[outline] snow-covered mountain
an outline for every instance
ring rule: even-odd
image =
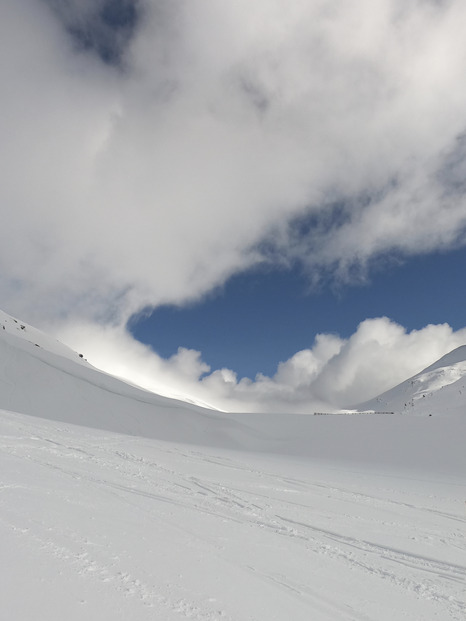
[[[443,357],[419,373],[375,398],[357,406],[358,410],[390,411],[407,414],[422,415],[466,415],[466,346],[461,346]]]
[[[451,416],[362,415],[346,416],[240,415],[224,414],[149,393],[92,368],[82,356],[28,325],[0,313],[0,550],[1,618],[25,621],[127,621],[290,621],[390,621],[394,619],[459,621],[465,618],[466,540],[466,452],[464,446],[466,419],[459,407],[448,410]],[[460,370],[464,353],[455,353],[426,370],[431,393],[444,369],[451,380]],[[455,400],[446,387],[435,391]]]

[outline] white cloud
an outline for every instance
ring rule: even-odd
[[[284,0],[224,3],[202,0],[179,3],[146,0],[132,36],[125,44],[123,69],[102,62],[96,53],[81,51],[56,15],[70,27],[86,20],[92,4],[7,0],[2,3],[0,26],[2,101],[0,160],[3,173],[0,198],[4,215],[0,234],[1,294],[7,309],[36,321],[52,315],[125,319],[146,304],[180,303],[200,296],[235,272],[264,259],[257,244],[268,238],[268,259],[303,261],[312,270],[330,266],[344,276],[356,262],[364,266],[373,256],[395,249],[411,254],[462,243],[466,216],[463,184],[455,183],[451,171],[464,169],[465,144],[457,139],[464,133],[466,45],[462,28],[466,15],[464,2],[345,1],[285,4]],[[288,226],[291,217],[318,214],[314,229],[305,235]],[[339,221],[328,215],[337,200],[342,208]]]
[[[420,371],[451,350],[466,343],[466,328],[455,332],[447,325],[430,325],[422,329],[408,332],[401,326],[384,317],[364,320],[349,339],[342,339],[335,335],[318,334],[312,348],[298,352],[290,359],[280,364],[273,378],[259,374],[254,380],[238,378],[231,369],[212,370],[203,362],[199,352],[182,348],[168,360],[163,359],[120,328],[101,328],[93,324],[75,325],[62,330],[63,339],[73,347],[78,347],[93,364],[160,394],[190,399],[220,409],[231,411],[277,412],[282,411],[305,413],[317,411],[328,411],[357,404],[377,395]]]

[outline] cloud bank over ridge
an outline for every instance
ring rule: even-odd
[[[282,0],[222,3],[211,0],[139,0],[130,11],[128,2],[62,0],[5,0],[0,10],[0,76],[3,85],[0,142],[2,225],[0,229],[0,293],[5,309],[43,326],[97,321],[121,332],[129,316],[147,306],[196,300],[233,274],[261,262],[300,263],[317,282],[323,273],[337,279],[361,278],[376,257],[393,252],[406,255],[456,247],[465,243],[466,209],[464,175],[466,168],[466,44],[463,30],[466,8],[462,1],[343,0],[287,3]],[[277,372],[280,376],[314,364],[314,356],[327,356],[339,342],[323,336],[312,356],[300,353]],[[178,369],[203,364],[183,352],[172,364]],[[223,393],[235,384],[222,372],[201,382],[213,385],[223,373]],[[260,392],[268,382],[260,380],[253,389]]]
[[[270,377],[259,374],[253,379],[239,379],[231,369],[211,370],[198,351],[180,348],[176,354],[167,360],[160,357],[148,347],[136,341],[121,327],[103,327],[84,323],[68,327],[62,335],[74,348],[80,347],[92,363],[118,376],[128,378],[135,383],[155,392],[169,396],[193,398],[198,403],[229,411],[258,412],[285,412],[308,413],[333,410],[354,405],[374,397],[420,371],[445,354],[466,342],[466,328],[454,332],[448,325],[430,325],[420,330],[407,331],[401,326],[384,317],[364,320],[348,340],[329,334],[317,334],[312,347],[298,352],[288,360],[280,363],[274,376]]]

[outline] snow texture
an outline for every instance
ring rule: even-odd
[[[148,393],[95,370],[78,354],[31,327],[2,313],[0,319],[0,526],[2,618],[41,621],[191,620],[200,621],[390,621],[463,620],[466,615],[466,504],[465,411],[455,386],[461,380],[466,350],[454,352],[395,390],[395,394],[411,394],[427,383],[429,395],[444,395],[441,400],[421,396],[404,414],[336,416],[242,415],[223,414]]]
[[[358,406],[358,410],[387,410],[418,415],[461,415],[466,415],[466,346],[461,346],[444,356],[436,362],[416,375],[372,400]]]

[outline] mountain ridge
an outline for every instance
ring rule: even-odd
[[[466,345],[456,348],[410,378],[370,400],[356,405],[354,409],[358,411],[392,411],[398,413],[417,415],[450,415],[466,413]]]

